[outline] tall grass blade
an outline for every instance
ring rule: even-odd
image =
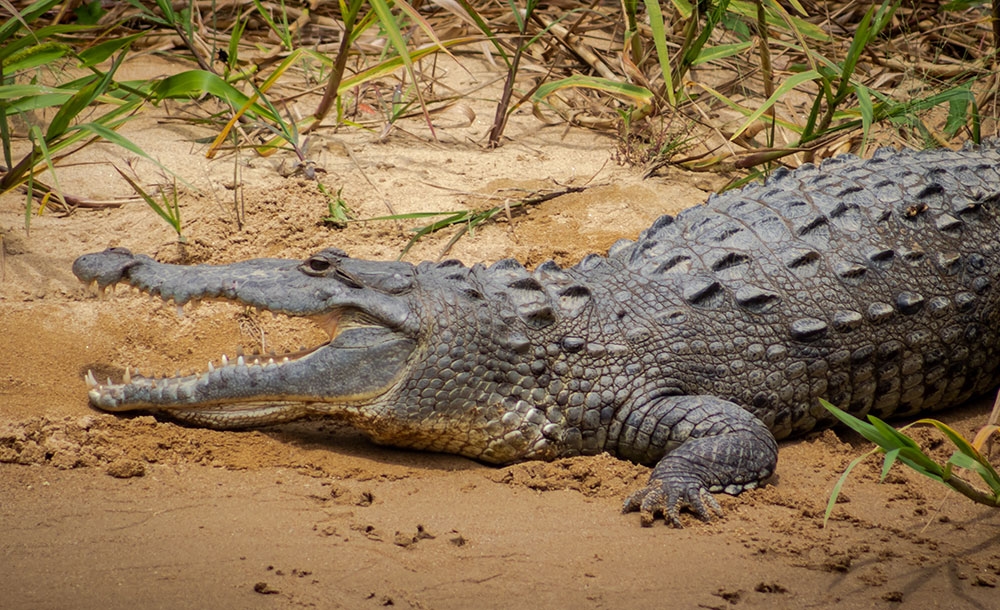
[[[869,457],[877,452],[877,449],[873,449],[868,452],[852,460],[841,476],[835,484],[830,494],[824,516],[823,527],[826,527],[830,516],[843,487],[852,471],[857,466]]]
[[[898,457],[900,452],[899,447],[886,452],[880,475],[880,481],[884,481],[893,465]]]
[[[660,7],[659,0],[643,0],[647,10],[647,15],[652,33],[661,75],[664,80],[664,86],[668,102],[672,108],[677,104],[670,57],[666,42],[666,36],[663,16]],[[687,6],[689,16],[691,12],[691,7]],[[675,4],[680,0],[675,0]]]
[[[839,420],[878,446],[873,450],[886,452],[886,460],[882,470],[882,479],[886,476],[889,467],[897,460],[921,475],[946,485],[978,503],[1000,507],[1000,476],[993,467],[969,442],[948,426],[936,420],[928,419],[918,420],[915,424],[932,425],[944,434],[958,449],[943,466],[932,459],[911,438],[872,415],[868,416],[870,423],[864,422],[840,410],[824,400],[820,400],[821,404]],[[985,493],[974,487],[952,472],[952,466],[968,469],[977,473],[989,486],[991,493]],[[835,488],[827,507],[827,519],[847,473],[846,471]],[[848,469],[848,473],[856,464],[859,458]]]
[[[61,202],[65,201],[61,190],[50,150],[40,129],[37,125],[31,127],[30,131],[32,143],[37,152],[34,149],[29,156],[34,160],[39,157],[42,160],[52,176],[53,184],[53,190],[56,194]],[[25,220],[25,230],[29,231],[30,223],[32,192],[32,188],[28,187],[28,201]],[[29,179],[33,182],[35,171],[29,171]],[[44,208],[39,208],[40,214]]]
[[[43,39],[43,41],[36,41],[32,38],[26,36],[0,47],[0,59],[6,73],[12,74],[52,62],[70,54],[72,49],[66,44],[55,40]],[[50,28],[49,36],[86,29],[79,26],[59,26]],[[41,30],[36,34],[42,34]]]
[[[871,127],[875,119],[874,108],[868,88],[859,84],[855,88],[862,125],[862,154],[868,147]]]
[[[601,91],[634,104],[638,112],[646,114],[651,111],[654,98],[653,94],[646,88],[631,84],[602,78],[582,75],[575,75],[567,78],[545,83],[538,88],[531,98],[532,103],[539,103],[557,91],[568,88],[584,88]]]
[[[6,2],[7,10],[11,13],[12,17],[4,22],[0,27],[0,43],[6,40],[22,27],[33,37],[35,36],[30,30],[30,24],[34,22],[37,18],[46,13],[55,6],[60,3],[60,0],[40,0],[27,5],[20,13],[13,5]]]
[[[232,106],[238,108],[248,104],[250,98],[217,75],[201,70],[191,70],[170,76],[156,83],[150,90],[150,96],[156,101],[167,99],[190,99],[208,93],[226,102]],[[247,112],[273,122],[279,119],[260,104],[252,103],[248,107]]]
[[[734,140],[756,121],[766,112],[784,95],[802,83],[821,78],[820,74],[815,69],[793,75],[781,83],[770,97],[757,110],[750,114],[749,118],[745,122],[733,135],[730,139]]]
[[[282,24],[280,25],[274,20],[270,13],[263,5],[260,0],[253,0],[253,3],[257,9],[258,13],[272,31],[279,39],[284,47],[289,51],[293,51],[294,47],[288,25],[287,17],[287,13],[284,9],[284,0],[281,1],[281,5]]]
[[[767,10],[766,21],[769,26],[781,28],[786,25],[792,27],[799,33],[809,38],[820,41],[830,41],[830,36],[820,27],[802,18],[785,14],[780,4],[772,0],[768,0],[767,5],[771,10]],[[748,0],[732,0],[728,7],[730,11],[749,21],[755,20],[757,14],[756,3]]]
[[[143,149],[127,138],[105,125],[94,122],[88,122],[76,126],[71,129],[85,133],[89,133],[143,158],[153,163],[160,169],[166,172],[173,174],[170,170],[148,154]]]
[[[62,105],[50,122],[46,135],[46,140],[51,140],[65,132],[71,122],[79,113],[92,104],[99,94],[105,92],[113,80],[113,76],[125,57],[125,53],[121,53],[114,61],[109,70],[99,78],[95,78],[92,82],[78,90],[66,103]]]
[[[152,210],[172,227],[177,234],[179,239],[183,241],[180,212],[179,206],[176,201],[172,204],[164,197],[164,205],[161,205],[138,184],[137,182],[116,166],[113,166],[123,179],[127,181],[132,188],[145,202]],[[176,188],[174,192],[176,194]]]
[[[681,18],[685,20],[690,19],[694,12],[694,6],[687,0],[671,0],[671,3],[678,12]]]
[[[134,41],[147,34],[141,32],[132,35],[119,38],[115,38],[93,46],[80,52],[77,56],[80,61],[80,67],[87,68],[95,66],[103,62],[120,50],[128,48]]]
[[[469,3],[467,0],[454,0],[461,7],[476,26],[483,34],[504,61],[508,69],[510,66],[510,59],[509,55],[504,47],[500,42],[498,37],[481,16]],[[431,0],[440,5],[447,5],[449,0]]]
[[[720,45],[703,49],[699,55],[692,61],[691,66],[695,66],[732,57],[738,55],[754,45],[753,41],[746,41],[744,42]]]

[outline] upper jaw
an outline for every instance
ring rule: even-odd
[[[81,256],[73,264],[74,274],[83,282],[97,285],[101,292],[117,283],[126,283],[142,291],[180,305],[207,300],[225,300],[289,316],[324,317],[338,311],[355,310],[390,327],[415,331],[420,322],[411,313],[405,293],[412,284],[409,265],[398,263],[380,263],[346,258],[337,250],[325,250],[304,262],[290,259],[255,259],[224,265],[197,265],[191,266],[164,264],[144,255],[135,255],[123,248],[113,248],[105,251]],[[336,262],[330,274],[318,274],[309,268],[323,254]]]
[[[83,255],[74,262],[73,271],[80,280],[89,284],[95,283],[101,292],[118,283],[125,283],[141,291],[181,305],[204,300],[225,300],[292,316],[305,316],[322,313],[330,309],[330,300],[346,292],[345,287],[340,283],[318,281],[298,271],[300,261],[284,259],[256,259],[225,265],[198,265],[190,266],[163,264],[145,255],[134,255],[124,248],[115,248],[98,253]]]

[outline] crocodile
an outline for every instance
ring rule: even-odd
[[[455,260],[419,263],[363,261],[332,247],[301,260],[257,259],[225,265],[170,265],[120,247],[82,256],[72,265],[76,277],[103,289],[121,282],[180,306],[203,300],[224,300],[314,322],[329,334],[329,342],[294,354],[226,359],[196,374],[155,379],[125,369],[123,382],[100,384],[87,373],[91,405],[110,412],[141,410],[163,413],[190,424],[236,429],[320,415],[344,420],[382,444],[453,453],[494,464],[605,453],[653,466],[647,485],[626,498],[624,512],[638,511],[643,525],[663,520],[679,527],[681,509],[705,520],[722,513],[713,493],[737,494],[765,483],[777,468],[777,441],[835,424],[821,397],[855,415],[904,416],[953,406],[1000,384],[1000,289],[1000,141],[956,150],[878,150],[869,160],[849,155],[774,173],[767,181],[710,197],[706,203],[657,220],[634,241],[620,240],[604,255],[590,254],[570,268],[549,261],[529,270],[513,259],[469,266]]]

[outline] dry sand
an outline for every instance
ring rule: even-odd
[[[171,119],[165,109],[152,109],[123,131],[190,184],[180,197],[188,245],[179,247],[170,229],[140,201],[116,209],[32,218],[30,235],[24,231],[23,195],[0,197],[3,248],[0,311],[0,605],[6,608],[423,608],[998,608],[1000,513],[974,505],[911,473],[895,471],[880,485],[875,461],[853,475],[826,529],[822,517],[830,489],[850,461],[869,447],[848,433],[828,431],[782,445],[777,476],[765,487],[734,498],[719,495],[726,517],[705,524],[686,514],[686,529],[640,528],[636,514],[620,514],[621,500],[647,478],[649,469],[603,456],[494,468],[461,458],[373,446],[356,432],[316,421],[245,432],[217,432],[181,426],[147,416],[115,418],[87,406],[84,372],[117,377],[128,364],[149,372],[195,369],[240,345],[287,349],[311,341],[309,331],[221,304],[206,305],[179,318],[173,309],[130,292],[100,301],[74,280],[69,267],[78,255],[118,245],[174,262],[226,262],[258,256],[303,257],[323,247],[339,246],[358,258],[393,259],[418,221],[353,223],[340,230],[321,223],[327,206],[314,181],[282,175],[294,156],[205,159],[203,139],[215,132]],[[438,116],[437,142],[418,118],[404,123],[381,144],[373,133],[350,130],[314,135],[310,155],[357,216],[488,207],[544,189],[588,187],[482,226],[446,254],[469,263],[513,256],[533,266],[551,257],[567,265],[624,237],[633,238],[656,217],[700,202],[725,180],[677,172],[649,180],[608,160],[615,142],[595,132],[543,126],[525,110],[513,115],[504,147],[488,152],[482,145],[492,115],[485,104],[469,125],[464,110]],[[99,144],[59,177],[64,191],[101,200],[130,193],[110,164],[126,165],[125,153]],[[986,422],[988,400],[945,413],[944,420],[967,435]],[[438,259],[452,233],[423,239],[406,260]],[[138,161],[138,173],[147,184],[163,180],[151,163]],[[234,222],[234,195],[242,196],[246,218],[241,231]]]

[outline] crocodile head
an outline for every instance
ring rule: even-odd
[[[415,270],[411,264],[354,260],[338,249],[324,249],[305,260],[257,259],[226,265],[183,266],[162,264],[145,255],[135,255],[122,247],[79,257],[72,266],[76,277],[87,283],[96,283],[101,291],[120,282],[181,306],[204,300],[224,300],[277,313],[311,320],[329,333],[330,341],[297,353],[280,356],[227,360],[198,374],[157,379],[133,375],[127,368],[123,383],[100,384],[88,373],[89,399],[95,407],[110,411],[148,410],[165,412],[184,421],[220,428],[231,428],[285,421],[311,413],[373,404],[398,385],[419,343],[421,324],[412,305]]]

